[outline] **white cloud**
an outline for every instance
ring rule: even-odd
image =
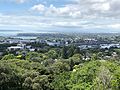
[[[45,10],[45,6],[41,4],[39,4],[34,6],[30,9],[32,10],[39,11],[39,12],[43,12]]]
[[[66,17],[64,16],[75,17],[80,17],[81,13],[78,9],[80,9],[78,7],[74,7],[74,5],[70,4],[72,5],[67,5],[62,7],[58,7],[58,8],[51,4],[49,7],[45,7],[44,5],[40,4],[36,5],[34,5],[31,9],[31,10],[38,11],[38,13],[42,13],[41,12],[46,16],[49,16],[47,15],[52,16],[61,16]]]
[[[92,9],[93,7],[93,10],[103,11],[107,11],[110,10],[110,4],[108,3],[102,3],[104,4],[100,3],[98,4],[93,4]]]
[[[120,5],[120,1],[116,0],[73,0],[73,3],[70,3],[63,6],[58,6],[60,7],[50,4],[52,5],[46,6],[42,4],[39,4],[35,5],[29,9],[33,12],[37,13],[36,12],[40,13],[40,16],[9,16],[1,14],[0,15],[0,25],[6,26],[4,25],[11,26],[9,25],[21,28],[25,27],[26,28],[31,28],[35,29],[44,28],[48,28],[52,27],[52,28],[56,27],[69,28],[74,27],[72,28],[95,29],[97,28],[102,29],[120,29],[120,9],[119,11]],[[22,3],[27,0],[20,1]],[[41,16],[41,14],[43,15],[45,16]]]
[[[118,0],[74,0],[70,3],[72,4],[66,4],[66,5],[59,7],[54,6],[56,5],[45,6],[42,8],[45,8],[43,13],[44,15],[55,16],[71,17],[78,18],[120,18],[120,1]],[[36,6],[36,8],[37,6],[36,10],[39,12],[41,12],[41,8],[41,4],[39,7],[39,5],[35,6],[37,5],[33,6],[32,8]],[[40,10],[38,9],[37,9],[38,8],[40,8]]]
[[[108,25],[108,27],[116,29],[120,29],[120,23],[116,23],[118,24],[114,24]]]
[[[57,28],[55,27],[61,28],[65,28],[72,29],[70,28],[86,29],[120,29],[120,22],[118,19],[117,23],[115,19],[114,20],[110,19],[104,19],[104,21],[102,20],[103,21],[96,19],[84,19],[70,18],[66,18],[58,17],[60,18],[56,17],[57,18],[53,17],[49,17],[33,16],[14,16],[0,15],[0,30],[3,26],[5,28],[10,27],[8,28],[13,27],[17,29],[36,29],[36,30],[48,28],[48,29],[51,28]]]

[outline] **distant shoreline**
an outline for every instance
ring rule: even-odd
[[[60,32],[59,30],[58,32],[50,31],[46,32],[48,31],[33,31],[33,32],[28,30],[28,32],[27,32],[24,30],[0,30],[0,36],[5,37],[37,37],[42,34],[60,34],[73,35],[77,34],[78,35],[90,35],[88,34],[95,35],[109,35],[107,36],[112,35],[120,35],[120,33],[114,32],[103,33],[99,33],[97,32],[98,33],[86,32],[71,32],[73,31],[69,32],[65,32],[67,31],[61,32],[63,31]]]
[[[14,32],[19,31],[17,32],[22,31],[24,30],[0,30],[0,32]]]

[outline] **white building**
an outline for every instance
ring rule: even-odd
[[[120,48],[120,45],[118,44],[101,44],[100,47],[102,49],[109,49],[113,47],[114,48]]]
[[[10,46],[12,47],[8,47],[8,50],[12,51],[13,50],[23,50],[24,48],[25,47],[17,46]]]
[[[22,50],[26,48],[26,44],[25,44],[19,43],[21,44],[17,44],[17,46],[14,46],[8,47],[8,50],[12,51],[13,49],[13,51],[16,50]]]
[[[34,49],[29,49],[30,52],[34,52],[36,50]]]
[[[60,42],[45,42],[50,46],[60,46]]]

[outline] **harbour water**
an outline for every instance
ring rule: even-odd
[[[22,33],[53,33],[55,32],[45,32],[35,31],[34,29],[34,32],[29,30],[28,29],[27,32],[26,31],[26,30],[0,30],[0,36],[7,37],[17,38],[28,39],[34,39],[38,37],[32,36],[17,36],[17,34]]]
[[[11,37],[9,36],[13,37],[11,36],[16,36],[18,32],[19,33],[23,31],[17,30],[0,30],[0,36]]]

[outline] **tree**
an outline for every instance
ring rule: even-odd
[[[97,60],[98,59],[98,55],[94,53],[91,58],[91,60]]]
[[[75,50],[74,48],[74,54],[79,54],[80,52],[80,48],[78,46]]]
[[[38,83],[34,83],[33,86],[33,90],[41,90],[40,84]]]
[[[25,90],[32,90],[32,78],[31,77],[27,77],[22,85],[22,86],[24,89]]]
[[[50,85],[48,77],[45,75],[40,75],[42,76],[38,76],[33,79],[33,84],[34,82],[33,87],[33,89],[38,88],[35,90],[50,90]]]
[[[15,56],[12,54],[7,54],[9,55],[5,55],[2,59],[3,60],[15,59]]]
[[[55,50],[50,50],[50,52],[49,50],[47,54],[49,58],[55,59],[59,56],[58,55]]]
[[[62,49],[61,56],[62,58],[67,59],[68,58],[67,53],[67,47],[65,45]]]
[[[17,90],[21,89],[21,85],[20,84],[21,82],[20,81],[21,77],[19,76],[18,78],[18,74],[14,72],[13,68],[8,64],[5,64],[0,62],[0,90]]]
[[[73,45],[71,46],[70,47],[67,52],[68,58],[73,56],[74,52],[74,48],[75,49]]]
[[[69,64],[61,62],[62,61],[58,61],[56,62],[48,68],[51,70],[52,70],[52,72],[56,73],[60,73],[65,71],[69,71],[70,69],[70,68]]]
[[[34,58],[39,56],[40,55],[36,52],[29,52],[26,57],[26,60],[33,60]]]
[[[78,65],[78,64],[82,63],[82,58],[81,54],[77,54],[73,55],[70,59],[72,59],[74,64],[74,65]]]
[[[65,72],[63,73],[58,74],[60,75],[56,75],[52,83],[52,85],[54,88],[54,90],[70,90],[67,85],[69,84],[70,74],[70,72]]]
[[[26,60],[28,60],[36,62],[41,62],[47,57],[43,57],[46,55],[43,56],[42,54],[35,52],[29,52],[26,56]]]
[[[99,89],[107,90],[111,88],[111,84],[112,76],[110,73],[109,68],[108,70],[105,66],[101,66],[100,69],[100,71],[97,77],[97,84],[99,85],[95,86]]]

